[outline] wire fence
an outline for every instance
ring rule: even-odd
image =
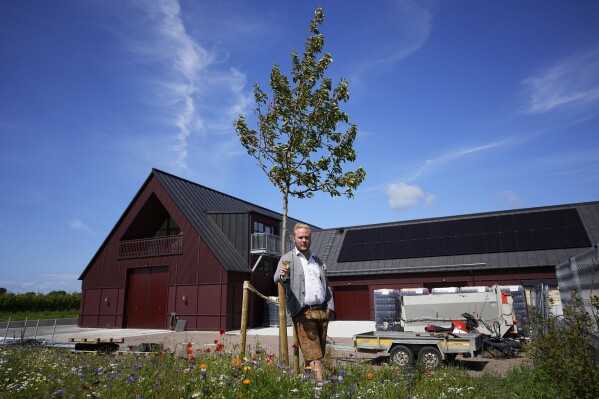
[[[599,328],[598,323],[599,317],[596,313],[597,309],[593,305],[593,301],[598,301],[599,295],[599,243],[596,243],[593,247],[566,261],[556,266],[556,272],[561,299],[564,306],[574,306],[574,295],[580,298],[583,308],[590,317],[595,356],[599,359]]]
[[[29,320],[29,319],[14,321],[9,320],[5,322],[0,322],[0,344],[8,344],[28,340],[46,340],[53,341],[55,336],[57,327],[72,326],[77,327],[78,323],[78,318],[64,318],[62,319],[39,319]]]

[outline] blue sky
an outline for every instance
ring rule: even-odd
[[[79,276],[154,167],[280,212],[283,200],[237,141],[232,122],[239,113],[252,116],[254,81],[267,90],[270,70],[276,61],[288,75],[291,49],[302,50],[310,21],[318,4],[324,7],[325,49],[335,60],[326,74],[337,84],[341,77],[348,79],[351,99],[343,108],[359,129],[355,147],[367,177],[352,200],[319,195],[309,200],[291,200],[289,215],[323,227],[337,227],[599,200],[599,3],[595,1],[455,1],[413,0],[347,1],[97,0],[8,0],[0,2],[0,173],[0,286],[14,292],[80,291]]]

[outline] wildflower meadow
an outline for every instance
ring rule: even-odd
[[[481,386],[463,370],[448,368],[432,372],[421,370],[401,370],[386,364],[376,366],[368,363],[327,364],[327,378],[322,388],[318,389],[309,369],[296,376],[289,367],[281,366],[276,355],[263,350],[258,346],[242,359],[224,339],[214,341],[214,345],[198,347],[190,342],[173,351],[165,350],[149,353],[92,353],[35,345],[13,345],[0,348],[0,398],[129,398],[138,399],[161,398],[270,398],[348,398],[481,398]]]
[[[222,330],[219,338],[209,345],[190,342],[178,344],[174,349],[140,352],[129,351],[108,353],[77,351],[34,344],[0,346],[0,398],[22,399],[43,398],[128,398],[135,399],[164,398],[170,399],[203,398],[257,399],[262,398],[360,398],[366,399],[391,398],[427,399],[432,398],[531,398],[596,398],[596,364],[589,372],[569,375],[560,369],[559,377],[551,370],[528,364],[511,370],[505,376],[486,373],[473,374],[459,363],[445,366],[430,372],[418,365],[408,369],[401,369],[387,362],[379,363],[369,362],[355,358],[351,361],[337,359],[333,351],[329,351],[325,359],[326,379],[321,388],[317,385],[309,368],[296,376],[290,367],[281,365],[278,356],[261,347],[259,340],[243,358],[238,345],[227,341],[228,337]],[[571,385],[563,384],[568,378],[577,380],[584,389],[572,390]]]

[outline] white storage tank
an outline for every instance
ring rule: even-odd
[[[426,288],[420,287],[418,288],[402,288],[400,291],[400,296],[409,296],[424,295],[428,295],[430,291]]]
[[[465,287],[460,287],[459,290],[460,293],[467,293],[486,292],[490,292],[491,288],[487,286],[467,286]]]
[[[264,304],[263,319],[263,327],[275,327],[279,326],[279,307],[278,302],[274,303],[271,301],[278,301],[278,296],[272,296],[268,298],[271,300],[265,300]],[[287,326],[292,325],[292,321],[289,312],[286,312],[286,322]]]

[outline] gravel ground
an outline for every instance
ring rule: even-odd
[[[125,338],[124,343],[119,346],[121,350],[136,346],[142,343],[153,343],[160,344],[171,350],[182,350],[188,343],[192,343],[194,349],[211,350],[215,347],[215,340],[225,345],[225,350],[239,351],[241,339],[239,333],[226,333],[220,336],[219,332],[184,331],[182,332],[167,332],[159,334]],[[470,374],[474,376],[486,373],[501,376],[505,375],[511,370],[529,362],[524,356],[520,355],[512,358],[485,358],[480,356],[475,358],[464,358],[458,356],[456,364],[468,370]],[[330,338],[333,360],[337,362],[349,362],[353,363],[362,361],[377,364],[387,360],[387,356],[357,353],[352,348],[353,343],[352,338]],[[279,337],[275,335],[248,335],[246,339],[246,354],[252,354],[258,347],[270,353],[279,354]],[[289,336],[289,356],[292,356],[292,338]]]

